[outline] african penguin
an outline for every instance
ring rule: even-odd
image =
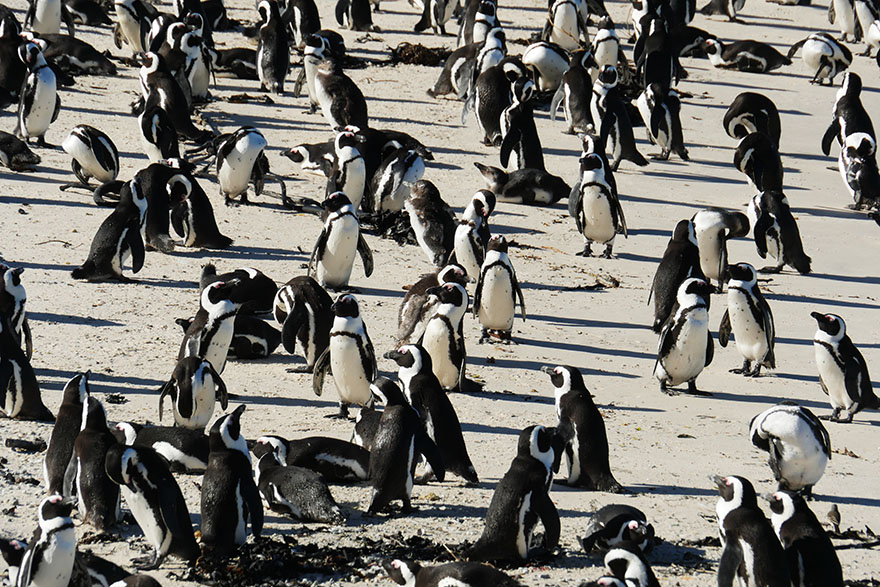
[[[365,128],[369,127],[367,104],[363,94],[356,84],[344,73],[340,64],[332,59],[326,59],[318,65],[315,75],[315,95],[320,106],[324,117],[332,129],[336,131],[350,125]]]
[[[664,324],[671,314],[676,301],[679,286],[687,278],[694,277],[705,279],[700,266],[700,255],[694,225],[690,220],[680,220],[676,225],[660,263],[654,276],[649,297],[654,296],[654,320],[652,326],[654,332],[659,333]]]
[[[428,290],[452,281],[462,284],[466,284],[468,275],[462,266],[457,264],[450,264],[434,272],[422,275],[419,280],[408,289],[398,311],[398,331],[397,335],[398,345],[406,344],[419,339],[424,331],[425,323],[434,313],[436,307],[439,302],[436,297],[432,298],[427,294]]]
[[[49,146],[45,140],[45,134],[53,122],[57,119],[61,104],[60,97],[57,92],[56,75],[48,65],[38,46],[31,42],[20,44],[17,57],[26,65],[27,73],[19,97],[18,113],[15,134],[28,143],[32,137],[37,139],[36,146]]]
[[[719,328],[719,345],[726,347],[732,333],[738,350],[744,359],[742,367],[729,370],[749,377],[758,377],[762,367],[775,368],[775,324],[770,306],[762,294],[757,283],[757,272],[749,263],[739,263],[727,267],[728,283],[728,295],[727,306]]]
[[[73,497],[76,471],[76,459],[74,451],[74,442],[80,431],[84,405],[90,393],[89,383],[90,371],[76,375],[66,383],[62,393],[62,399],[47,447],[43,465],[44,479],[48,494],[59,494],[66,498]]]
[[[521,169],[508,173],[501,169],[474,162],[475,167],[480,171],[488,188],[495,196],[497,200],[526,205],[549,206],[570,195],[571,187],[561,178],[543,170],[533,169]]]
[[[660,84],[653,83],[638,97],[638,108],[645,124],[650,141],[661,147],[661,152],[657,158],[667,160],[672,152],[676,153],[683,160],[689,160],[688,152],[684,144],[681,122],[681,104],[677,91],[670,89],[665,91]]]
[[[511,105],[504,109],[501,116],[501,127],[502,139],[500,153],[500,161],[502,166],[507,168],[510,157],[513,156],[512,166],[515,170],[527,168],[541,170],[545,169],[541,144],[534,120],[533,108],[531,102],[535,99],[536,93],[535,85],[531,80],[520,78],[511,83],[511,94],[513,98]]]
[[[491,232],[489,225],[489,217],[495,207],[495,195],[488,190],[478,190],[474,195],[458,221],[453,241],[455,261],[460,264],[465,271],[469,281],[476,281],[478,277],[482,266]]]
[[[560,46],[563,50],[572,51],[580,48],[581,38],[589,42],[589,36],[587,30],[587,24],[583,14],[581,13],[580,4],[586,4],[586,2],[578,2],[571,0],[556,0],[550,3],[546,20],[541,34],[541,38],[552,42]]]
[[[159,404],[159,421],[162,421],[163,408],[166,395],[171,398],[174,423],[179,426],[197,430],[204,430],[214,413],[215,402],[219,400],[222,409],[226,409],[228,402],[228,395],[225,384],[210,362],[198,356],[188,356],[179,360],[168,382],[160,389]]]
[[[364,146],[365,140],[364,136],[344,129],[336,135],[334,142],[335,161],[327,183],[326,192],[327,197],[336,192],[344,192],[355,211],[359,210],[364,197],[367,181],[365,160],[360,150]]]
[[[555,92],[561,83],[562,77],[569,66],[569,53],[557,45],[546,41],[538,41],[527,46],[521,58],[524,65],[532,75],[533,83],[537,86],[537,90],[541,92]]]
[[[581,49],[571,53],[569,67],[562,76],[559,86],[552,100],[550,109],[551,120],[555,120],[559,105],[562,104],[564,116],[568,124],[567,133],[572,134],[585,134],[595,129],[590,105],[592,98],[592,79],[588,68],[597,66],[593,56],[589,51]]]
[[[602,507],[592,514],[584,536],[579,541],[585,552],[590,555],[594,549],[601,552],[607,551],[623,542],[628,541],[635,544],[644,551],[648,551],[653,547],[654,531],[653,525],[647,522],[647,517],[642,511],[632,506],[624,504],[610,504]]]
[[[340,525],[345,523],[346,517],[333,498],[330,491],[321,475],[309,469],[293,465],[283,465],[271,450],[262,455],[255,466],[255,481],[262,496],[270,510],[307,522],[316,522]]]
[[[331,437],[313,436],[292,440],[288,440],[278,436],[268,435],[257,438],[252,449],[253,454],[259,458],[268,451],[274,452],[280,463],[309,469],[318,473],[329,482],[342,482],[365,481],[369,479],[369,451],[356,444]]]
[[[76,437],[74,447],[77,462],[76,469],[76,491],[78,503],[77,510],[84,524],[90,524],[100,532],[104,532],[115,526],[121,520],[119,487],[107,475],[105,467],[105,458],[108,452],[117,442],[107,425],[106,414],[102,402],[91,396],[84,399],[80,431]]]
[[[459,0],[423,0],[423,10],[421,18],[414,27],[414,32],[421,32],[431,27],[435,35],[446,35],[445,25],[453,15],[454,10],[459,7]]]
[[[88,186],[90,178],[94,177],[99,183],[106,183],[115,180],[119,170],[119,156],[118,151],[112,140],[103,132],[89,125],[79,125],[73,128],[62,144],[64,151],[72,157],[72,170],[82,185]],[[75,184],[66,184],[65,188]]]
[[[844,75],[842,84],[836,95],[835,103],[832,110],[833,118],[822,139],[822,150],[825,155],[829,154],[832,141],[836,138],[840,146],[844,145],[847,137],[857,133],[864,133],[870,136],[876,142],[876,137],[871,119],[861,102],[862,80],[857,74],[847,71]]]
[[[160,94],[155,89],[151,89],[145,99],[144,109],[140,114],[138,120],[141,133],[141,142],[144,152],[152,163],[157,163],[171,158],[180,159],[179,143],[176,129],[171,119],[160,103]]]
[[[391,580],[399,585],[410,587],[420,586],[429,587],[439,587],[449,585],[459,587],[474,587],[486,585],[491,585],[495,587],[519,587],[519,583],[501,571],[490,566],[473,562],[455,562],[442,564],[432,567],[423,567],[417,563],[409,560],[394,559],[384,561],[382,565]]]
[[[171,224],[175,231],[183,240],[183,246],[213,249],[222,249],[231,245],[232,239],[221,233],[216,221],[210,200],[205,192],[192,175],[188,174],[177,174],[168,181],[176,185],[171,186],[172,191],[177,190],[181,197],[177,202],[171,201]]]
[[[718,292],[722,290],[726,278],[727,258],[727,240],[747,235],[751,224],[747,216],[739,212],[731,212],[718,208],[708,208],[695,214],[691,220],[693,224],[700,255],[700,267],[707,282],[718,280]]]
[[[261,132],[255,128],[248,126],[243,126],[224,138],[223,136],[217,150],[217,159],[216,163],[217,177],[220,187],[220,192],[227,206],[234,204],[234,198],[239,197],[240,204],[251,204],[246,195],[249,184],[253,182],[255,195],[260,195],[262,191],[264,170],[261,164],[265,158],[264,151],[267,145],[267,141]]]
[[[468,98],[463,107],[461,123],[465,124],[467,111],[472,109],[476,116],[477,121],[483,135],[481,140],[484,145],[500,145],[501,138],[500,121],[501,112],[512,102],[509,90],[511,82],[518,77],[527,77],[528,73],[521,61],[514,57],[506,57],[497,64],[481,72],[473,71],[476,76],[473,90],[469,92]]]
[[[24,271],[23,267],[13,268],[0,262],[0,313],[8,318],[20,347],[24,350],[26,357],[31,360],[33,353],[33,346],[32,335],[26,312],[27,294],[20,277]]]
[[[702,47],[714,67],[719,68],[730,68],[745,72],[758,73],[768,73],[783,66],[791,64],[791,60],[766,43],[752,40],[743,40],[725,44],[716,39],[708,39],[703,42]]]
[[[858,18],[855,11],[855,4],[854,0],[830,0],[827,14],[829,24],[837,24],[841,33],[840,40],[846,42],[848,37],[852,37],[853,42],[858,42],[860,35]]]
[[[262,23],[259,29],[259,43],[257,51],[257,73],[259,78],[261,90],[268,91],[274,94],[284,94],[284,82],[290,67],[290,58],[286,22],[281,18],[278,5],[274,0],[261,0],[258,9]]]
[[[787,56],[790,60],[800,49],[802,53],[802,58],[805,64],[813,74],[811,83],[823,85],[824,80],[828,79],[828,85],[833,85],[835,76],[848,68],[853,59],[851,51],[828,34],[823,32],[816,32],[792,45],[788,52]]]
[[[329,335],[334,319],[334,315],[331,309],[333,301],[324,288],[309,276],[299,276],[292,279],[279,289],[275,297],[273,313],[275,320],[282,325],[282,343],[288,353],[294,354],[298,343],[306,364],[293,369],[298,372],[311,372],[317,359],[329,345]]]
[[[469,297],[465,288],[459,283],[452,281],[437,287],[429,288],[425,293],[430,297],[436,298],[438,302],[434,312],[427,322],[423,333],[418,343],[430,354],[434,373],[445,390],[461,390],[466,380],[466,353],[463,332],[463,319],[468,307]]]
[[[455,231],[455,215],[451,208],[443,199],[439,191],[432,182],[425,180],[419,180],[410,186],[410,193],[404,204],[404,208],[408,213],[410,224],[420,246],[434,267],[441,267],[449,260],[449,255],[453,252]]]
[[[479,275],[473,303],[474,317],[479,319],[481,326],[480,344],[494,338],[508,344],[512,342],[512,330],[515,314],[515,305],[518,298],[522,320],[526,321],[526,313],[523,295],[512,264],[508,255],[508,243],[503,235],[495,235],[489,240],[484,260]]]
[[[394,149],[388,149],[388,154],[384,157],[380,166],[373,175],[369,187],[365,192],[365,199],[362,203],[362,207],[366,212],[391,213],[398,212],[403,209],[412,186],[423,177],[425,170],[425,164],[424,160],[417,150],[404,147]]]
[[[373,260],[372,253],[361,232],[356,210],[344,192],[336,192],[331,194],[321,203],[323,227],[312,252],[309,262],[309,276],[313,275],[321,286],[334,291],[347,289],[356,253],[360,255],[364,268],[365,277],[369,277],[373,271]]]
[[[74,503],[57,494],[43,498],[38,507],[38,525],[21,561],[15,587],[43,587],[41,586],[61,587],[68,584],[73,570],[77,541],[71,514]]]
[[[355,31],[362,31],[367,32],[374,31],[378,31],[378,27],[375,26],[372,21],[371,2],[368,0],[337,0],[335,8],[335,15],[337,23],[342,27]]]
[[[584,240],[584,249],[575,255],[587,257],[592,256],[592,243],[605,244],[604,257],[610,260],[613,248],[613,242],[619,230],[627,237],[626,221],[620,203],[613,173],[604,155],[593,152],[583,154],[580,158],[580,175],[578,184],[570,191],[568,209],[569,215],[575,219],[576,225]]]
[[[751,133],[760,132],[770,137],[774,145],[778,150],[781,134],[781,127],[778,109],[771,99],[762,94],[754,92],[741,92],[733,101],[725,113],[723,120],[723,125],[728,135],[732,138],[741,139]]]
[[[6,417],[24,420],[32,420],[54,422],[55,418],[42,401],[40,389],[33,367],[21,347],[13,325],[7,315],[0,313],[0,410]]]
[[[200,294],[200,308],[192,322],[185,332],[178,355],[178,361],[186,357],[194,356],[208,360],[219,375],[225,368],[229,346],[234,332],[234,318],[241,304],[234,294],[235,288],[239,283],[239,279],[232,279],[227,282],[216,281],[203,288]]]
[[[619,74],[615,66],[605,66],[601,70],[593,85],[593,95],[591,103],[591,115],[595,124],[601,121],[600,133],[600,141],[607,143],[610,138],[610,146],[609,152],[612,157],[611,170],[616,171],[621,161],[626,159],[640,166],[648,165],[647,161],[639,152],[636,146],[631,122],[619,86]]]
[[[661,587],[651,567],[640,548],[632,542],[622,542],[608,551],[604,558],[604,563],[607,570],[620,580],[625,581],[627,585],[637,585],[641,587]]]
[[[207,466],[209,455],[209,438],[202,430],[192,430],[181,427],[143,426],[126,422],[119,422],[111,431],[119,442],[131,446],[141,446],[150,447],[163,456],[169,463],[172,472],[190,474],[202,474]]]

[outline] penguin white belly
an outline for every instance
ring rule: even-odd
[[[355,210],[359,210],[364,193],[366,181],[366,171],[364,159],[358,153],[357,157],[345,162],[345,181],[344,185],[340,186],[340,190],[344,192],[351,202]]]
[[[195,63],[192,66],[188,78],[190,83],[193,96],[199,97],[203,97],[207,96],[210,85],[210,72],[205,64],[204,57],[200,51],[195,59]]]
[[[739,541],[742,554],[742,564],[744,568],[745,574],[749,579],[747,583],[740,578],[739,582],[742,587],[761,587],[755,579],[755,566],[754,551],[749,542],[741,538]]]
[[[550,34],[550,41],[557,44],[565,50],[570,52],[579,48],[579,33],[577,13],[577,9],[571,4],[566,4],[559,7],[553,15],[553,19],[552,28]]]
[[[7,416],[14,417],[18,415],[23,405],[23,396],[21,382],[21,369],[18,363],[12,362],[12,368],[13,372],[6,391],[6,396],[4,410]]]
[[[224,193],[234,196],[246,192],[256,160],[267,144],[265,140],[255,134],[250,134],[237,142],[234,148],[227,156],[220,168],[218,174],[218,180]]]
[[[50,540],[50,548],[44,552],[44,558],[39,564],[28,585],[35,587],[67,587],[73,567],[76,549],[76,540],[74,528],[70,528],[55,533]]]
[[[340,402],[353,404],[364,405],[368,404],[371,398],[370,383],[366,376],[362,367],[361,357],[358,345],[354,338],[346,335],[331,336],[330,347],[331,367]]]
[[[783,458],[780,464],[781,476],[788,484],[790,489],[796,491],[804,487],[813,485],[819,481],[824,473],[827,463],[827,457],[816,441],[805,438],[800,444],[794,444],[784,443],[784,449]],[[808,430],[803,433],[812,436],[812,432]]]
[[[846,385],[844,373],[828,350],[822,345],[814,343],[815,359],[820,377],[826,388],[828,393],[831,405],[835,408],[840,408],[848,410],[854,403],[849,396],[846,390]]]
[[[827,68],[820,72],[818,71],[821,65],[820,61],[823,56],[829,58],[833,58],[833,52],[829,46],[822,42],[810,39],[802,46],[802,57],[804,62],[812,73],[819,72],[822,78],[830,77],[830,72]]]
[[[606,37],[597,43],[594,59],[597,63],[600,71],[603,66],[617,66],[619,49],[617,41],[611,37]]]
[[[131,252],[126,242],[126,236],[128,232],[129,228],[124,228],[117,241],[116,252],[111,258],[111,266],[113,270],[117,275],[121,275],[123,264],[131,257]]]
[[[841,150],[838,157],[838,170],[848,191],[853,199],[857,204],[857,198],[854,190],[849,181],[849,163],[845,155],[845,151]]]
[[[568,61],[564,59],[557,53],[548,49],[544,46],[539,46],[524,53],[522,60],[525,65],[538,71],[538,87],[540,91],[550,91],[555,90],[559,86],[562,76],[568,68]]]
[[[316,353],[316,347],[314,343],[315,338],[316,326],[315,316],[312,308],[310,304],[306,304],[307,317],[308,323],[308,334],[305,345],[300,343],[304,356],[308,365],[313,365],[317,358]]]
[[[234,544],[238,545],[245,544],[247,536],[246,529],[247,525],[245,515],[245,506],[242,496],[241,485],[241,481],[238,481],[235,486],[234,501],[235,499],[235,513],[237,517],[233,541]]]
[[[140,24],[131,14],[128,9],[116,2],[115,7],[118,22],[126,41],[134,53],[143,52],[145,48],[141,35]]]
[[[181,417],[180,421],[183,426],[190,429],[203,430],[213,415],[216,401],[216,396],[215,383],[212,376],[208,374],[203,374],[204,368],[203,366],[193,378],[192,387],[191,385],[194,406],[192,415],[187,420]]]
[[[646,128],[647,135],[651,143],[655,143],[656,141],[651,130],[651,108],[648,102],[646,91],[640,94],[637,100],[637,107]]]
[[[405,480],[405,487],[406,495],[408,498],[412,495],[412,491],[414,483],[413,474],[412,475],[415,455],[414,438],[411,436],[407,453],[406,473]]]
[[[359,462],[354,459],[350,459],[326,453],[325,453],[315,455],[315,460],[319,462],[323,462],[350,470],[358,479],[368,479],[368,472],[361,466]]]
[[[223,320],[210,342],[206,350],[204,358],[209,361],[216,371],[220,374],[224,370],[228,352],[234,332],[234,318],[230,317]]]
[[[583,191],[582,200],[583,236],[590,241],[598,243],[605,244],[613,241],[616,234],[616,228],[612,217],[610,200],[597,188],[587,186]]]
[[[763,361],[767,354],[769,347],[766,334],[763,330],[763,326],[756,321],[750,309],[748,296],[738,289],[730,288],[728,292],[728,310],[737,349],[743,357],[751,361]]]
[[[359,229],[356,218],[349,216],[345,216],[333,221],[323,254],[317,265],[317,280],[326,287],[335,288],[347,286],[352,271],[359,233]]]
[[[531,507],[531,490],[524,495],[518,514],[517,519],[518,526],[516,540],[517,551],[522,559],[526,559],[528,552],[530,536],[525,527],[525,519]]]
[[[515,308],[514,303],[514,294],[508,272],[502,267],[494,267],[486,271],[482,278],[484,280],[481,299],[478,314],[481,325],[485,328],[491,330],[510,331],[513,325]]]
[[[708,316],[706,310],[694,310],[685,320],[677,339],[667,355],[659,360],[667,376],[667,383],[674,386],[694,379],[704,369],[708,332]],[[702,317],[692,315],[701,313]]]
[[[563,112],[566,120],[571,127],[572,124],[571,91],[569,83],[563,83]]]
[[[450,337],[450,332],[445,322],[439,318],[433,318],[428,321],[423,335],[422,344],[431,357],[433,372],[445,389],[451,389],[458,385],[459,377],[459,365],[453,364],[451,360]]]
[[[700,253],[700,260],[701,268],[706,278],[712,280],[720,280],[726,260],[723,256],[722,252],[725,244],[721,239],[717,230],[710,233],[698,234],[698,246]]]
[[[35,74],[31,74],[28,78],[26,91],[33,89],[34,96],[30,111],[25,114],[22,127],[23,133],[27,137],[38,137],[44,135],[51,123],[56,104],[57,89],[55,74],[46,66]]]
[[[161,149],[155,144],[149,141],[145,135],[141,132],[141,142],[143,150],[151,163],[161,162],[164,158]],[[154,130],[152,135],[156,136],[159,134]]]
[[[147,540],[157,553],[164,554],[170,545],[172,535],[163,528],[157,521],[156,516],[158,512],[154,511],[144,495],[139,492],[135,492],[123,485],[120,489],[123,497],[131,512],[144,534]]]
[[[880,47],[880,20],[874,20],[868,29],[867,33],[865,35],[865,41],[870,47],[875,48]]]
[[[323,84],[316,79],[314,86],[315,90],[315,96],[320,107],[323,115],[334,130],[343,126],[339,121],[335,119],[332,113],[332,106],[334,99],[325,89]]]
[[[572,483],[578,480],[581,475],[581,470],[579,450],[579,440],[577,426],[572,423],[572,437],[570,445],[571,453],[570,457],[566,451],[566,457],[568,461],[569,469],[569,474],[568,481]]]
[[[41,35],[56,34],[60,33],[61,19],[61,12],[62,6],[60,0],[36,0],[36,5],[31,30]]]
[[[773,225],[768,229],[766,237],[767,253],[781,264],[784,259],[784,252],[780,234],[780,229],[778,224],[774,218]]]
[[[289,514],[297,518],[302,518],[302,511],[289,501],[284,494],[280,491],[276,485],[271,483],[267,486],[272,493],[273,499],[275,503],[282,505],[287,509]],[[268,502],[264,495],[263,499]]]
[[[113,170],[105,170],[98,161],[93,150],[87,146],[76,136],[71,134],[63,141],[62,146],[63,150],[79,163],[85,172],[90,176],[103,183],[114,179]],[[100,148],[107,144],[102,142],[104,144],[97,147]]]
[[[842,34],[854,34],[855,26],[855,14],[853,6],[850,2],[850,0],[832,0],[835,11],[835,20]]]
[[[454,249],[457,262],[464,267],[469,277],[474,278],[480,274],[480,265],[474,252],[473,229],[470,225],[460,224],[456,230],[454,241]]]

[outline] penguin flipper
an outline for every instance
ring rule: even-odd
[[[185,237],[185,227],[184,223],[186,216],[186,205],[183,203],[178,203],[171,211],[171,225],[178,236],[182,238]]]
[[[159,508],[164,522],[173,537],[184,537],[186,529],[181,527],[179,522],[181,512],[177,511],[181,492],[177,484],[167,480],[158,483],[159,503]],[[191,525],[188,529],[191,537],[193,533]]]
[[[477,318],[482,296],[482,291],[484,282],[482,270],[481,273],[477,278],[477,283],[472,304],[472,312],[474,317]]]
[[[363,263],[365,276],[370,277],[373,272],[374,266],[372,252],[362,234],[359,234],[358,238],[357,249]]]
[[[31,583],[33,572],[33,558],[38,555],[42,556],[42,552],[43,546],[36,542],[36,538],[33,539],[33,546],[29,545],[29,549],[25,554],[18,572],[17,585],[30,585]]]
[[[295,354],[296,337],[301,327],[305,324],[307,312],[301,300],[296,297],[294,306],[284,321],[281,333],[282,343],[284,350],[291,354]]]
[[[242,479],[239,485],[242,498],[246,505],[251,518],[250,522],[252,534],[256,537],[260,537],[262,532],[264,518],[262,502],[259,491],[252,476],[246,474]]]
[[[726,348],[729,342],[732,329],[729,313],[729,309],[726,309],[722,318],[719,328],[718,336],[720,345],[724,348]]]
[[[54,122],[57,120],[61,107],[61,102],[60,95],[56,93],[55,105],[54,108],[52,117],[50,122]]]
[[[714,343],[713,338],[710,331],[707,336],[707,343],[705,364],[704,367],[708,367],[711,363],[714,357]]]
[[[545,530],[544,539],[544,548],[550,550],[554,548],[558,545],[560,536],[560,520],[557,508],[546,491],[532,493],[532,506],[540,518]]]
[[[526,309],[525,305],[524,298],[522,291],[515,274],[511,270],[511,279],[514,291],[517,296],[519,300],[521,315],[523,322],[525,322],[527,317],[526,314]]]
[[[171,377],[160,389],[160,395],[158,400],[159,416],[159,422],[161,423],[163,416],[164,398],[168,395],[172,396],[172,401],[175,397],[176,393],[174,390],[174,384],[175,380]]]
[[[831,123],[823,136],[821,144],[822,152],[827,156],[830,152],[831,145],[835,137],[838,137],[840,132],[840,125],[839,118],[835,117]]]
[[[63,497],[70,497],[74,495],[74,490],[76,481],[78,458],[75,451],[71,451],[71,456],[64,473],[62,484],[62,493]]]
[[[64,21],[70,37],[75,37],[75,24],[71,13],[68,9],[66,4],[62,2],[61,7],[61,12],[62,20]]]
[[[737,571],[742,562],[743,556],[742,550],[738,540],[728,538],[719,563],[717,578],[718,582],[718,587],[733,587]]]
[[[127,232],[125,238],[130,250],[132,259],[132,269],[133,273],[138,273],[143,267],[145,259],[145,249],[143,240],[137,226],[136,220]]]
[[[758,253],[761,258],[766,258],[768,250],[767,243],[767,231],[772,223],[772,218],[770,214],[760,213],[760,215],[756,220],[753,231],[754,239]]]
[[[615,189],[611,194],[610,198],[613,208],[613,210],[617,217],[618,222],[623,232],[624,238],[628,238],[628,231],[625,216],[618,196]]]
[[[786,57],[790,60],[805,43],[809,38],[796,42],[798,43],[793,44],[787,53]]]
[[[500,149],[500,162],[503,168],[507,168],[511,152],[519,144],[522,137],[522,133],[520,127],[515,118],[511,119],[511,126],[508,131],[503,137]]]
[[[550,108],[550,117],[551,121],[555,121],[557,113],[559,106],[562,101],[564,97],[564,86],[565,88],[564,82],[560,84],[551,101]]]
[[[303,84],[306,78],[305,68],[303,66],[296,78],[293,90],[294,97],[298,98],[300,96]]]
[[[33,354],[33,344],[32,333],[26,316],[23,323],[22,332],[25,343],[25,353],[26,357],[30,360]]]
[[[323,256],[328,237],[328,233],[326,229],[323,229],[317,240],[309,260],[308,267],[308,275],[311,276],[314,269],[314,265],[315,261]]]
[[[442,482],[445,478],[445,465],[440,451],[435,442],[430,438],[425,430],[420,425],[414,436],[414,444],[417,451],[424,456],[431,468],[438,481]]]
[[[210,368],[210,372],[216,388],[216,398],[220,403],[222,409],[226,410],[228,406],[228,391],[225,383],[219,374],[210,362],[207,362]]]
[[[316,360],[313,369],[313,379],[312,384],[313,390],[316,396],[322,396],[324,380],[330,365],[330,350],[329,345]]]

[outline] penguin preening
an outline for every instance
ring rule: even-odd
[[[723,123],[726,132],[731,138],[742,139],[752,133],[760,132],[770,137],[774,145],[778,150],[781,134],[781,125],[778,109],[772,100],[762,94],[754,92],[742,92],[734,100],[725,113]]]
[[[804,275],[811,272],[811,258],[805,254],[797,223],[792,213],[786,197],[781,191],[770,190],[754,196],[749,203],[749,213],[758,254],[763,258],[769,255],[776,260],[776,264],[760,269],[761,273],[778,273],[786,264]]]
[[[748,217],[740,212],[731,212],[718,208],[708,208],[695,214],[691,220],[694,226],[695,234],[699,249],[700,268],[707,281],[718,280],[718,291],[721,291],[726,278],[727,258],[728,258],[726,241],[732,238],[745,236],[749,232],[750,225]]]
[[[72,157],[71,167],[74,173],[82,185],[88,186],[90,178],[94,178],[100,183],[107,183],[115,180],[119,170],[119,156],[117,148],[111,139],[103,132],[91,126],[82,124],[74,127],[62,144],[62,148]],[[67,183],[62,189],[76,185]]]
[[[447,563],[431,567],[423,567],[417,563],[406,560],[385,560],[382,564],[390,579],[399,585],[410,587],[416,585],[428,587],[436,587],[448,585],[459,587],[474,587],[488,585],[495,587],[519,587],[519,583],[501,571],[490,566],[474,562],[457,562]]]
[[[309,276],[300,276],[292,279],[278,290],[274,302],[273,314],[276,321],[282,324],[282,344],[287,352],[294,354],[298,345],[306,362],[304,366],[293,369],[296,371],[311,372],[318,358],[329,345],[329,338],[334,316],[332,309],[333,300],[320,284]]]
[[[829,34],[822,32],[817,32],[796,43],[789,50],[787,56],[789,60],[800,50],[805,65],[814,73],[810,83],[822,85],[827,78],[829,85],[833,85],[835,76],[849,67],[853,59],[852,53],[847,47],[835,40]]]
[[[275,452],[269,451],[262,455],[255,466],[255,480],[262,496],[270,510],[304,521],[340,525],[345,523],[346,517],[333,498],[322,476],[307,468],[281,463]]]
[[[179,360],[168,382],[160,389],[159,404],[159,419],[161,423],[165,397],[170,396],[172,403],[172,413],[175,424],[192,429],[203,430],[213,416],[215,404],[218,399],[222,409],[226,409],[228,402],[228,395],[225,384],[210,362],[198,356],[188,356]]]
[[[467,273],[461,265],[450,264],[432,273],[422,275],[416,283],[409,287],[398,312],[398,332],[397,336],[398,344],[402,345],[419,339],[424,331],[425,323],[433,314],[434,310],[439,302],[435,297],[432,301],[427,291],[449,282],[454,281],[463,285],[467,284]]]

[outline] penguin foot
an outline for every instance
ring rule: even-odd
[[[69,189],[81,189],[85,190],[91,194],[95,188],[94,188],[86,183],[78,182],[75,183],[71,182],[59,186],[59,191],[66,191]]]
[[[131,562],[134,567],[139,570],[156,570],[161,564],[163,557],[158,556],[155,552],[151,555],[131,559]]]
[[[709,392],[698,390],[696,386],[695,380],[693,380],[688,382],[688,387],[686,393],[690,395],[694,395],[704,397],[710,397],[713,395]]]
[[[42,136],[37,139],[35,145],[38,147],[49,149],[57,149],[59,146],[48,143],[44,140],[46,139]]]
[[[592,255],[591,244],[587,243],[584,247],[582,251],[575,254],[577,256],[587,257],[591,257]]]
[[[776,274],[781,272],[784,266],[780,265],[781,266],[767,266],[762,268],[758,270],[759,273],[770,274]]]
[[[756,363],[753,369],[747,373],[744,373],[745,376],[755,378],[760,377],[760,374],[762,365],[760,362]]]
[[[286,372],[293,373],[313,373],[313,368],[308,365],[299,365],[299,366],[286,369]]]
[[[325,416],[325,418],[332,419],[339,419],[348,420],[349,416],[348,407],[344,404],[340,404],[339,411],[335,414],[330,414]]]
[[[612,255],[613,244],[609,243],[606,247],[602,257],[606,259],[611,259]]]
[[[657,154],[653,154],[649,155],[650,158],[654,160],[662,160],[664,161],[669,159],[670,153],[669,151],[664,149],[661,153]]]
[[[661,392],[671,397],[676,396],[680,393],[676,390],[668,387],[666,383],[661,381],[660,384],[660,388]]]
[[[741,367],[730,369],[729,370],[730,373],[741,374],[747,376],[751,373],[751,366],[750,362],[747,358],[743,363]]]
[[[478,344],[483,344],[489,341],[490,337],[487,330],[486,329],[482,329],[480,338],[478,340]]]

